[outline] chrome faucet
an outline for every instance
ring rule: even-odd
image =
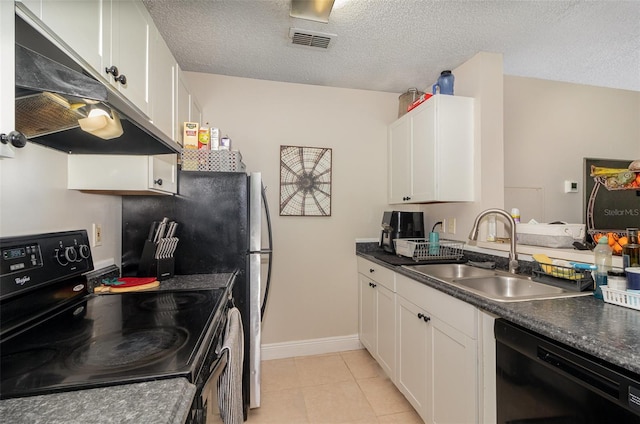
[[[509,273],[517,274],[519,266],[516,249],[516,224],[512,216],[506,210],[495,208],[491,208],[479,213],[476,218],[468,238],[473,241],[477,240],[479,229],[479,222],[486,216],[492,214],[498,214],[504,216],[510,224],[510,242],[509,265]]]

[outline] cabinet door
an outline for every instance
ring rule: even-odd
[[[166,154],[164,155],[157,155],[149,157],[149,176],[148,187],[153,189],[171,193],[177,193],[177,180],[176,176],[177,172],[177,155],[173,154]]]
[[[477,379],[477,344],[474,340],[440,320],[432,317],[431,328],[432,348],[429,374],[432,376],[432,388],[427,397],[428,422],[437,423],[469,423],[478,422]]]
[[[149,63],[150,27],[153,22],[141,1],[114,1],[112,11],[113,26],[111,60],[111,64],[117,66],[120,74],[126,76],[126,84],[119,83],[112,77],[108,78],[125,96],[145,114],[149,115],[149,83],[148,79],[149,71],[148,67]]]
[[[0,1],[0,56],[2,59],[2,66],[0,66],[0,133],[8,133],[15,130],[15,105],[14,101],[15,89],[15,45],[14,41],[15,23],[15,19],[14,2]],[[12,157],[15,153],[12,145],[8,145],[0,144],[0,157]],[[3,177],[2,186],[10,183],[3,172]]]
[[[67,0],[43,0],[42,5],[42,21],[86,62],[101,75],[104,75],[102,53],[105,48],[102,40],[110,40],[108,34],[100,31],[110,31],[110,1],[102,0],[85,0],[81,1]]]
[[[190,122],[189,114],[190,110],[190,99],[188,87],[182,72],[178,65],[176,77],[176,121],[175,125],[177,138],[175,139],[179,144],[183,145],[183,130],[184,122]]]
[[[431,370],[427,366],[429,355],[432,349],[431,344],[431,326],[422,317],[426,312],[400,296],[396,296],[397,304],[397,316],[396,320],[397,332],[397,362],[396,385],[424,420],[426,416],[427,390],[431,382],[428,372]]]
[[[358,274],[359,282],[359,297],[360,301],[359,308],[359,337],[362,344],[363,344],[375,359],[376,355],[376,335],[377,331],[376,320],[376,290],[371,279],[361,274]]]
[[[388,200],[390,204],[399,203],[405,203],[410,200],[411,186],[411,136],[412,132],[410,115],[405,115],[390,125],[388,137],[388,160],[389,166],[388,173]]]
[[[152,72],[150,74],[150,100],[151,106],[150,113],[153,123],[170,138],[175,141],[178,140],[177,133],[174,128],[175,124],[174,113],[174,99],[177,64],[171,52],[155,26],[152,29],[152,40],[150,56]]]
[[[412,116],[412,129],[413,127],[411,166],[411,195],[413,200],[418,201],[425,201],[436,199],[435,185],[436,183],[436,170],[439,165],[436,160],[435,153],[436,134],[435,107],[435,102],[427,102],[417,108]]]
[[[392,381],[395,381],[395,317],[395,294],[391,291],[379,283],[376,287],[376,311],[377,333],[376,339],[377,341],[377,358],[380,365]]]
[[[42,6],[43,0],[17,0],[22,3],[37,17],[41,19],[42,19]]]

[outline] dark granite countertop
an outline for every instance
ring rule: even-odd
[[[177,275],[169,279],[161,281],[158,290],[188,290],[199,289],[222,288],[227,287],[231,280],[233,273],[218,273],[216,274],[204,274],[182,275]]]
[[[185,422],[197,388],[183,378],[173,378],[139,383],[57,393],[53,394],[10,399],[0,401],[0,414],[2,422],[38,424],[77,424],[98,423],[102,424],[129,423],[180,424]],[[156,290],[189,290],[227,287],[233,277],[232,273],[213,274],[181,275],[162,281]]]
[[[356,254],[367,259],[457,298],[514,323],[640,375],[640,311],[606,303],[591,296],[518,302],[496,302],[463,290],[433,278],[429,278],[401,266],[391,265],[374,256],[378,249],[368,244],[357,243]]]
[[[86,424],[91,423],[110,424],[131,423],[184,424],[196,391],[196,387],[183,378],[170,379],[84,390],[10,399],[0,401],[0,414],[3,422],[17,424]]]

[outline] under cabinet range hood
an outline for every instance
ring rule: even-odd
[[[15,101],[16,129],[24,134],[29,141],[72,154],[106,154],[153,155],[179,152],[180,146],[163,133],[138,109],[113,87],[98,77],[94,71],[43,24],[29,12],[17,6],[15,35],[16,39],[16,70]]]

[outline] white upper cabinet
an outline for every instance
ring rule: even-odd
[[[144,113],[149,115],[149,67],[150,33],[153,22],[142,2],[134,0],[126,1],[117,1],[112,1],[112,22],[110,58],[103,71],[114,66],[118,69],[118,75],[106,75],[110,82]]]
[[[152,30],[151,43],[150,80],[151,108],[150,115],[154,124],[174,141],[180,142],[181,138],[175,127],[174,116],[175,102],[174,104],[177,64],[172,54],[158,30],[154,27]]]
[[[68,155],[68,189],[73,189],[99,193],[126,195],[149,194],[175,194],[177,190],[177,155],[169,154],[150,156],[104,155],[80,155]]]
[[[2,57],[2,66],[0,66],[0,133],[7,134],[14,130],[15,122],[14,110],[15,76],[14,47],[14,12],[12,3],[0,1],[0,41],[0,57]],[[10,148],[0,146],[0,153],[5,153]]]
[[[146,115],[150,115],[149,86],[150,39],[153,21],[141,1],[135,0],[29,0],[23,3],[101,76],[119,91]]]
[[[474,142],[473,111],[474,99],[459,96],[437,95],[431,98],[390,125],[388,133],[388,185],[389,189],[388,200],[390,204],[411,203],[444,202],[473,201],[474,190],[473,185]]]
[[[175,126],[177,130],[177,140],[179,144],[183,144],[182,142],[183,126],[184,122],[190,122],[190,116],[191,98],[186,80],[182,71],[178,65],[176,81],[176,107]]]
[[[96,0],[89,0],[77,1],[65,0],[53,1],[47,0],[42,2],[40,18],[48,27],[66,43],[89,65],[97,71],[101,70],[103,66],[103,53],[108,46],[104,43],[111,38],[109,34],[111,24],[110,1]],[[33,12],[31,2],[25,2]],[[69,23],[72,15],[73,23]]]

